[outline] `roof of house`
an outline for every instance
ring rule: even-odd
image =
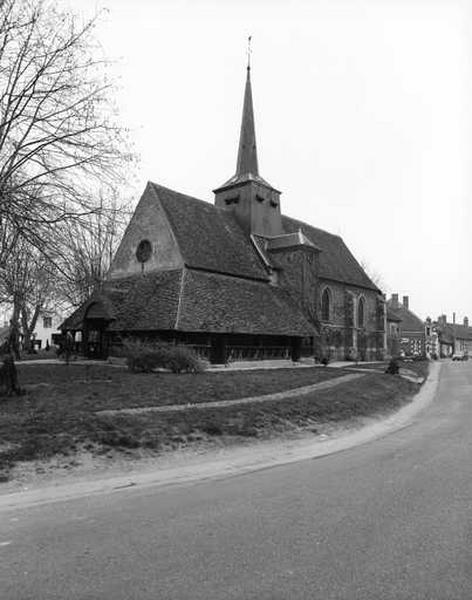
[[[108,282],[62,324],[62,329],[81,329],[84,318],[95,310],[109,321],[108,329],[112,331],[177,330],[193,332],[238,333],[292,336],[307,336],[314,327],[308,322],[300,309],[285,291],[261,281],[240,279],[219,274],[189,269],[180,269],[171,271],[156,272]]]
[[[472,340],[472,327],[465,326],[460,324],[446,324],[446,326],[441,329],[442,337],[445,339],[450,337],[451,338],[466,340]]]
[[[402,320],[402,318],[387,305],[387,321],[394,322],[401,322]]]
[[[394,306],[391,299],[387,301],[387,309],[392,316],[395,316],[401,320],[401,328],[403,333],[411,332],[424,333],[424,322],[410,310],[406,308],[400,303]]]
[[[445,325],[439,329],[439,338],[441,343],[446,344],[453,345],[454,341],[454,336],[452,328],[453,327],[449,325]]]

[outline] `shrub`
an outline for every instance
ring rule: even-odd
[[[123,344],[127,365],[130,371],[135,372],[150,372],[158,368],[167,369],[174,373],[198,373],[204,371],[204,364],[198,358],[192,350],[184,346],[177,346],[169,344],[159,343],[148,343],[137,340],[126,340]]]
[[[397,360],[392,358],[390,361],[385,373],[394,375],[399,374],[399,365]]]
[[[426,354],[422,354],[418,355],[414,355],[413,357],[413,361],[423,361],[427,360],[427,358]]]

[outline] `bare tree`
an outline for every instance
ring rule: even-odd
[[[386,286],[384,281],[382,275],[372,268],[369,263],[365,260],[361,260],[359,264],[377,288],[381,290],[384,290]]]
[[[62,246],[60,257],[56,258],[57,269],[56,277],[60,284],[60,297],[68,304],[75,307],[88,299],[94,290],[100,287],[104,280],[114,255],[130,216],[130,207],[126,204],[119,202],[116,194],[108,202],[101,195],[100,202],[100,210],[89,215],[79,223],[71,223],[66,234],[66,238]]]
[[[22,239],[13,249],[11,259],[3,269],[0,290],[1,297],[12,306],[12,315],[11,320],[16,326],[20,322],[24,348],[29,351],[31,347],[32,336],[41,312],[52,297],[53,287],[53,275],[50,262],[40,251],[26,241]]]
[[[124,162],[129,158],[123,151],[123,131],[116,125],[113,107],[110,103],[112,87],[106,76],[106,63],[92,34],[96,18],[82,23],[74,14],[62,11],[52,2],[44,0],[3,0],[0,4],[0,266],[4,265],[11,245],[21,236],[40,249],[47,238],[56,233],[55,224],[76,221],[97,210],[96,191],[98,182],[118,181]]]

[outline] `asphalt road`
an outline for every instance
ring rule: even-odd
[[[225,479],[175,487],[134,489],[47,505],[11,510],[0,514],[0,600],[151,599],[199,600],[254,599],[357,600],[380,599],[470,600],[472,596],[472,436],[472,362],[444,364],[437,394],[432,404],[409,426],[384,438],[330,456]]]

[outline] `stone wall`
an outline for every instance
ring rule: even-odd
[[[131,220],[124,234],[120,245],[115,255],[108,273],[108,279],[115,279],[137,274],[143,272],[179,268],[183,266],[183,260],[164,211],[158,198],[152,187],[148,184],[138,204]],[[137,247],[143,239],[151,243],[152,252],[148,260],[143,263],[139,262],[136,256]]]
[[[326,321],[321,320],[321,333],[318,350],[336,360],[354,359],[365,360],[375,360],[383,357],[385,351],[384,344],[384,314],[385,309],[383,298],[375,291],[326,280],[320,280],[318,286],[316,313],[321,317],[321,299],[324,289],[329,288],[331,295],[331,304],[330,319]],[[358,309],[360,297],[364,298],[364,327],[358,327]]]

